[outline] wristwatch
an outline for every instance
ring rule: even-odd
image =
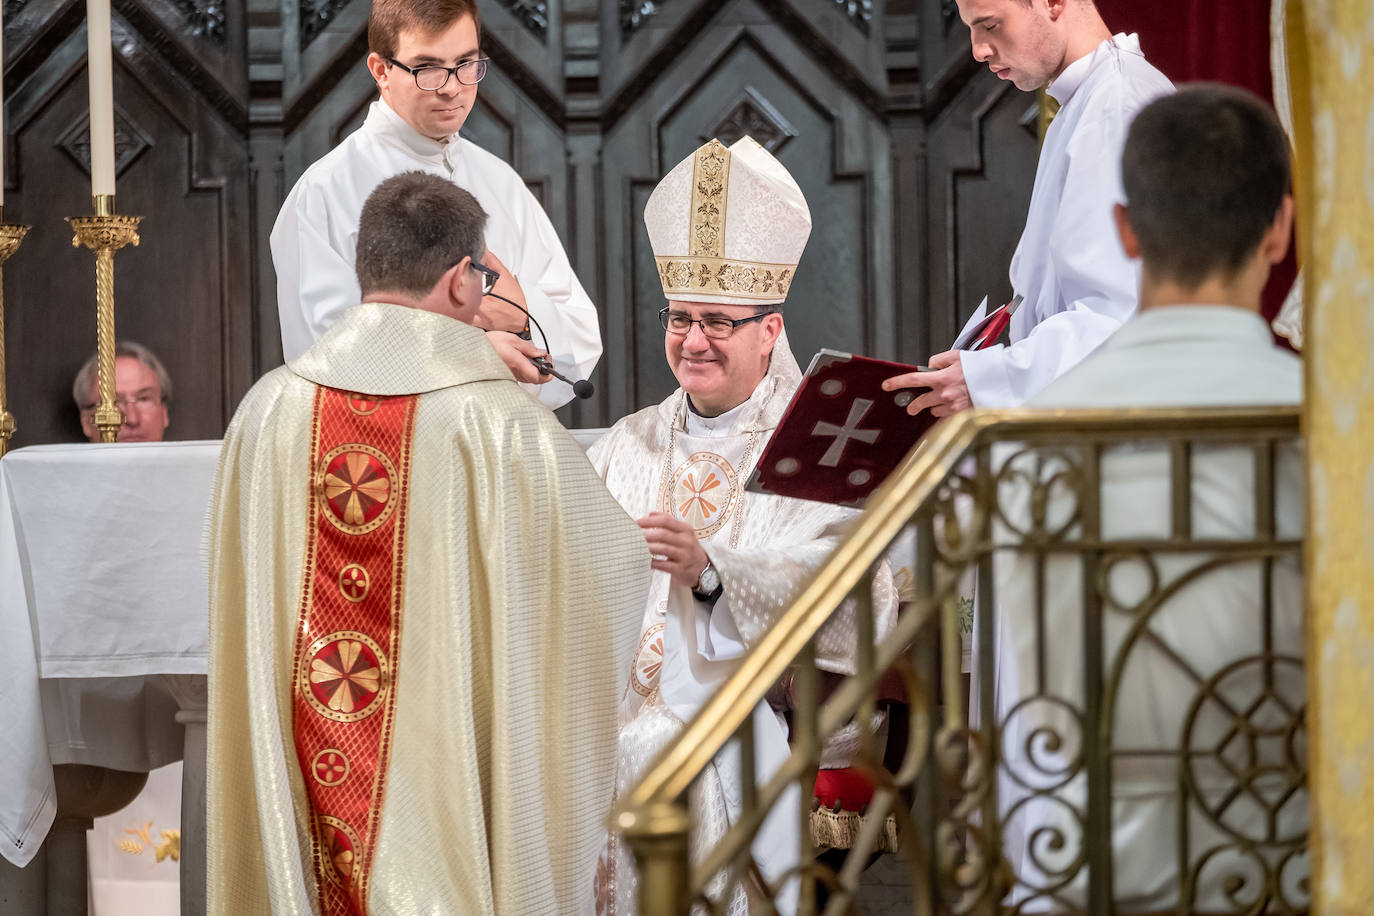
[[[696,585],[692,589],[693,596],[699,601],[710,604],[714,603],[723,592],[723,585],[715,568],[708,558],[708,562],[701,572]]]

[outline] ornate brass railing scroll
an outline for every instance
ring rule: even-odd
[[[1299,426],[1295,407],[1108,411],[969,411],[938,427],[874,495],[851,534],[798,594],[795,602],[617,806],[610,822],[636,855],[642,916],[725,911],[744,888],[752,912],[770,912],[784,884],[794,889],[798,912],[849,913],[888,814],[897,820],[917,913],[1114,912],[1111,788],[1117,776],[1164,766],[1178,785],[1166,839],[1178,859],[1168,904],[1146,909],[1217,912],[1296,913],[1306,907],[1304,701],[1289,689],[1303,666],[1284,633],[1287,572],[1300,576],[1300,533],[1279,530],[1294,508],[1281,506]],[[822,742],[853,720],[869,722],[879,681],[894,672],[905,686],[909,740],[904,758],[883,767],[882,750],[863,728],[854,763],[876,787],[857,840],[839,861],[812,848],[808,820]],[[791,755],[764,785],[745,784],[742,813],[711,849],[691,845],[691,786],[732,739],[749,774],[754,756],[750,713],[788,673],[793,677]],[[1193,647],[1169,644],[1162,608],[1213,575],[1252,576],[1255,647],[1214,672],[1192,658]],[[968,571],[977,581],[976,643],[995,645],[999,616],[1016,608],[1018,632],[1035,634],[1030,695],[1013,709],[999,708],[990,690],[978,691],[968,717],[963,710],[961,578]],[[1132,735],[1114,735],[1118,705],[1132,701],[1129,662],[1147,654],[1187,688],[1178,748],[1135,747]],[[765,817],[792,786],[801,789],[801,865],[769,884],[749,849]],[[914,592],[888,633],[876,635],[868,593],[873,572],[902,533],[914,533]],[[845,599],[852,600],[858,629],[855,670],[825,700],[814,663],[818,633]],[[1141,459],[1161,482],[1156,504],[1169,518],[1162,530],[1120,534],[1118,503]],[[1237,514],[1254,522],[1244,538],[1211,530],[1201,489],[1216,483],[1218,466],[1242,488]],[[1066,640],[1045,628],[1064,625],[1065,583],[1075,587],[1071,669],[1056,661]],[[1025,563],[1027,595],[999,601],[995,589],[1008,563]],[[1026,834],[1025,860],[1018,867],[1004,854],[1005,832],[1014,828]],[[974,652],[974,680],[995,681],[993,652]],[[1118,580],[1130,570],[1145,587],[1123,598]],[[1260,691],[1249,707],[1237,700],[1240,680]],[[1068,671],[1076,698],[1050,685]],[[1064,810],[1044,821],[1027,812],[1058,805]],[[1223,750],[1195,743],[1219,730]]]

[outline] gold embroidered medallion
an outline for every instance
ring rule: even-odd
[[[666,492],[668,504],[662,508],[693,527],[699,538],[706,538],[720,530],[728,522],[736,497],[736,473],[728,461],[720,455],[710,452],[695,452],[673,474]]]

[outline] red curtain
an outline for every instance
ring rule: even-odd
[[[1270,63],[1270,3],[1266,0],[1097,0],[1097,6],[1109,28],[1114,32],[1138,33],[1146,58],[1177,84],[1195,81],[1216,81],[1244,87],[1272,103],[1272,85]],[[1263,313],[1270,321],[1278,312],[1296,274],[1295,249],[1292,245],[1285,260],[1273,269],[1263,296]],[[1287,345],[1286,339],[1278,338],[1280,343]]]

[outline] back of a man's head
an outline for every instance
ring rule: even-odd
[[[363,298],[375,293],[403,293],[418,299],[428,295],[443,274],[467,256],[479,262],[485,251],[484,235],[487,215],[472,194],[437,176],[413,170],[389,178],[374,189],[363,206],[356,245],[356,271]]]
[[[1185,287],[1197,287],[1210,278],[1231,279],[1248,261],[1275,220],[1291,182],[1289,141],[1271,108],[1247,91],[1216,84],[1198,84],[1154,101],[1136,116],[1125,144],[1122,167],[1128,222],[1138,238],[1145,271],[1155,279],[1166,279]]]
[[[387,59],[395,55],[399,36],[402,31],[414,31],[426,34],[434,34],[445,30],[464,16],[472,16],[480,36],[480,17],[475,0],[373,0],[367,26],[369,50]]]

